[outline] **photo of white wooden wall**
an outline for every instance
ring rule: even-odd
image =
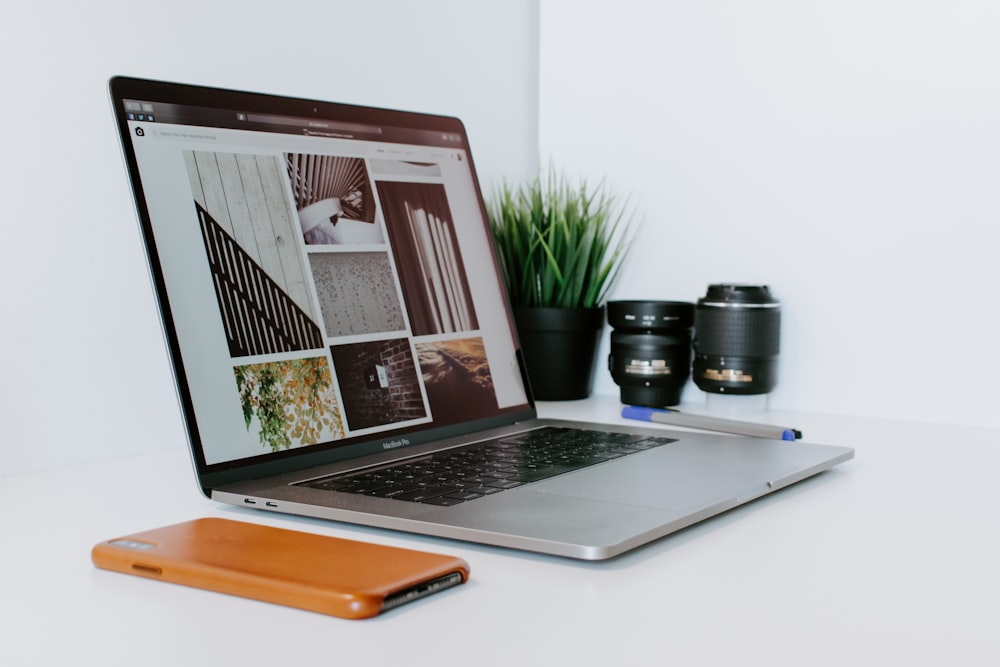
[[[312,294],[312,283],[300,246],[297,219],[287,198],[284,170],[279,157],[223,153],[187,151],[184,155],[208,260],[231,355],[235,357],[322,348],[323,341]]]

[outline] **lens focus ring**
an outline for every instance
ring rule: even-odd
[[[727,308],[721,309],[699,305],[695,317],[695,347],[699,354],[726,356],[757,357],[769,357],[778,355],[780,351],[780,310],[774,309]]]

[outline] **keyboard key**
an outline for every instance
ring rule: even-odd
[[[406,500],[416,502],[424,502],[431,498],[433,498],[457,491],[457,489],[453,487],[436,486],[423,488],[418,490],[397,495],[393,498],[400,500]]]
[[[425,504],[444,506],[450,506],[462,503],[464,500],[451,497],[447,495],[442,496],[438,496],[419,501]]]
[[[444,497],[461,501],[471,500],[482,496],[484,494],[470,491],[466,490],[446,494]]]
[[[523,484],[523,482],[518,481],[510,479],[512,480],[496,480],[488,483],[486,486],[504,490],[514,488]]]

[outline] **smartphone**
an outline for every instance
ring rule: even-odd
[[[351,619],[369,618],[399,606],[468,581],[469,565],[458,557],[343,539],[219,518],[202,518],[101,542],[92,549],[92,562],[100,568]]]

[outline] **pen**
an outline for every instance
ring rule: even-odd
[[[622,408],[622,417],[638,420],[654,422],[678,426],[756,437],[793,441],[802,437],[801,431],[793,428],[756,423],[680,412],[676,410],[629,406]]]

